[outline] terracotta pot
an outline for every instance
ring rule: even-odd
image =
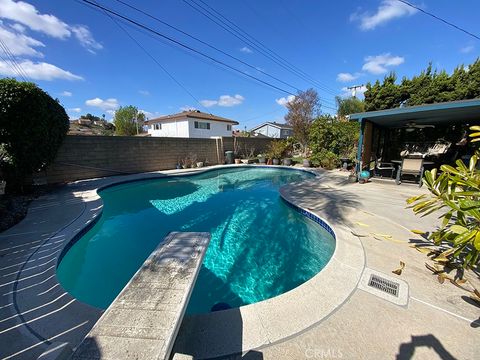
[[[241,164],[241,159],[235,159],[235,164]]]

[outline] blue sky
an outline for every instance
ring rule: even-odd
[[[172,80],[122,29],[103,13],[92,9],[75,0],[28,1],[0,0],[0,37],[29,77],[54,97],[58,97],[72,119],[88,112],[110,118],[119,105],[135,105],[150,117],[178,112],[185,108],[196,108],[239,121],[241,130],[266,121],[283,121],[289,94],[260,84],[239,74],[224,70],[210,61],[168,44],[130,26],[122,25],[184,88]],[[472,63],[480,54],[480,42],[395,0],[335,1],[298,0],[294,2],[285,0],[239,1],[202,0],[308,75],[314,84],[279,66],[252,46],[245,44],[187,5],[188,0],[137,1],[123,0],[211,44],[298,89],[316,88],[323,102],[323,111],[331,114],[335,95],[344,95],[346,87],[380,79],[391,69],[400,77],[416,74],[430,62],[435,66],[450,72],[456,65]],[[411,2],[476,34],[480,34],[480,2],[475,0],[431,0]],[[234,61],[112,0],[95,0],[100,3],[235,67],[293,93],[295,89],[265,76],[261,72]],[[6,55],[0,51],[0,76],[15,76],[10,63],[5,61]]]

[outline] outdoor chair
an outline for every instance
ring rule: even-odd
[[[402,159],[402,163],[399,167],[396,178],[396,184],[399,185],[401,184],[401,180],[404,175],[412,175],[419,178],[419,187],[421,187],[423,183],[422,181],[424,169],[424,158],[410,158],[406,157]]]
[[[387,177],[393,178],[394,170],[395,172],[395,167],[393,163],[387,162],[383,162],[382,163],[381,158],[376,158],[375,156],[375,160],[372,160],[370,164],[370,170],[373,174],[373,176],[385,177],[382,175],[385,173],[389,176]]]

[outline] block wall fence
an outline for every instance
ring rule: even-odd
[[[55,160],[46,170],[34,175],[34,179],[38,182],[51,184],[68,182],[78,180],[124,174],[174,169],[179,161],[191,155],[196,155],[198,161],[206,161],[211,165],[224,163],[224,152],[230,150],[236,150],[242,153],[251,149],[257,154],[265,152],[272,139],[260,138],[237,138],[237,144],[235,147],[233,138],[206,139],[121,136],[92,136],[68,135],[59,150]]]

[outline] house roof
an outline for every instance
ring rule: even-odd
[[[354,120],[356,121],[367,120],[381,126],[388,127],[400,127],[412,122],[419,124],[441,124],[473,122],[480,122],[480,99],[474,99],[472,100],[464,100],[413,106],[351,114],[349,117],[350,121]]]
[[[254,131],[266,125],[268,125],[279,128],[280,129],[286,129],[291,130],[292,128],[293,127],[287,124],[282,124],[274,122],[266,122],[262,124],[255,127],[250,130],[253,131]]]
[[[204,120],[216,121],[228,123],[235,125],[240,124],[236,121],[218,116],[211,114],[204,113],[198,110],[190,110],[188,111],[183,111],[183,112],[165,116],[163,116],[145,121],[146,124],[151,124],[160,122],[180,119],[189,118]]]

